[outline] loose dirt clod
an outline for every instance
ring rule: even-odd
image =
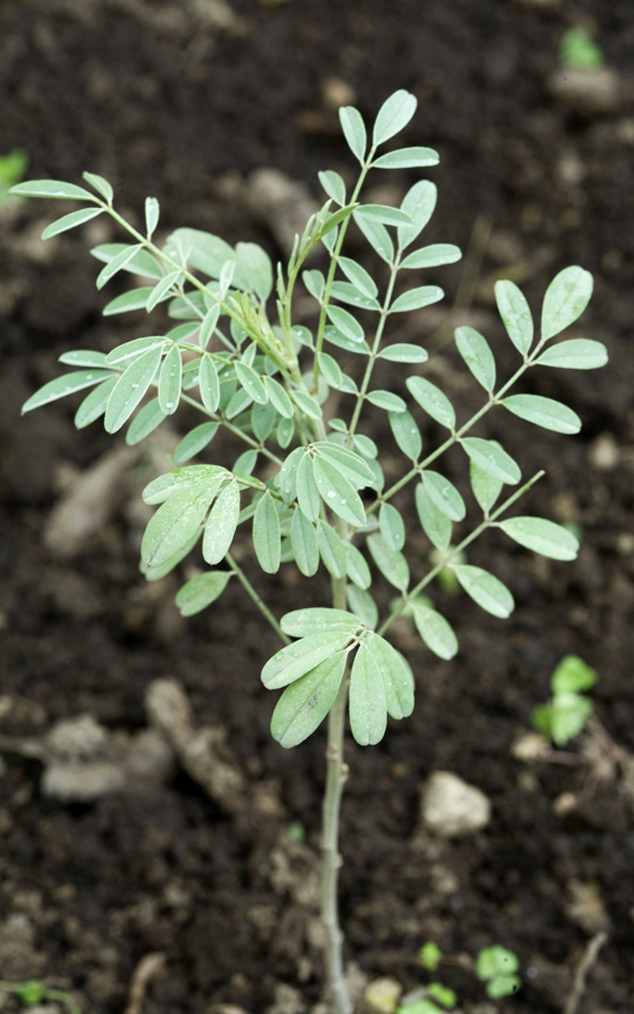
[[[454,837],[473,833],[487,826],[490,820],[491,809],[489,800],[479,789],[470,785],[452,773],[444,771],[437,771],[430,778],[423,789],[422,808],[422,820],[428,828],[443,837]]]

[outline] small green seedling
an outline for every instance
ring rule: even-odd
[[[476,976],[486,983],[486,991],[488,996],[494,999],[498,999],[515,993],[521,985],[521,981],[517,974],[519,967],[519,962],[515,954],[499,945],[495,945],[484,949],[479,953],[476,963]]]
[[[602,67],[605,62],[602,51],[586,30],[580,27],[574,27],[565,32],[561,40],[559,54],[559,63],[562,68],[596,69]]]
[[[533,726],[559,746],[564,746],[581,732],[588,717],[592,714],[594,707],[592,700],[581,692],[592,689],[599,675],[580,658],[571,654],[562,660],[554,671],[550,682],[553,695],[550,701],[535,708],[532,715]]]
[[[339,110],[342,130],[359,172],[351,187],[332,169],[318,174],[328,200],[296,239],[289,263],[274,268],[267,253],[253,242],[231,246],[219,237],[188,226],[156,239],[160,204],[147,197],[144,230],[135,229],[115,208],[113,187],[101,176],[84,172],[85,187],[49,179],[19,184],[11,190],[15,195],[70,200],[81,205],[44,229],[44,240],[107,214],[133,239],[92,250],[102,267],[96,281],[99,289],[123,271],[144,282],[109,301],[105,316],[142,309],[166,311],[172,321],[106,352],[75,348],[59,357],[72,371],[47,383],[22,408],[28,411],[86,390],[74,420],[81,429],[102,418],[106,431],[137,445],[185,404],[201,413],[202,421],[183,436],[173,455],[174,468],[148,484],[142,495],[156,509],[141,544],[142,569],[149,580],[159,580],[195,551],[201,572],[182,585],[175,602],[186,617],[209,607],[235,578],[279,637],[282,647],[262,666],[261,681],[270,691],[282,691],[272,716],[271,732],[282,748],[296,747],[328,719],[327,771],[323,813],[323,915],[327,977],[335,1014],[352,1014],[344,972],[338,898],[340,805],[347,772],[342,753],[347,716],[352,736],[362,747],[380,742],[391,720],[407,719],[414,707],[415,678],[407,660],[391,641],[392,622],[412,606],[416,627],[427,648],[445,661],[458,654],[457,635],[439,609],[419,598],[444,568],[450,568],[460,588],[493,617],[504,620],[515,608],[511,590],[486,568],[465,563],[464,550],[486,532],[560,561],[574,560],[579,545],[575,536],[554,521],[508,512],[543,473],[524,478],[519,464],[498,441],[481,434],[484,417],[493,410],[503,432],[506,411],[536,426],[568,435],[579,432],[582,421],[571,408],[552,398],[510,391],[528,370],[595,369],[608,361],[604,345],[584,338],[559,339],[586,308],[593,286],[591,273],[576,265],[560,271],[545,291],[538,334],[526,299],[514,282],[501,280],[494,286],[497,306],[517,362],[501,378],[488,340],[471,326],[456,329],[456,347],[482,393],[480,407],[471,415],[424,375],[429,354],[422,344],[399,341],[400,320],[441,300],[444,291],[436,284],[410,284],[411,275],[455,263],[461,252],[452,243],[417,244],[437,205],[437,187],[425,178],[408,187],[398,208],[361,200],[367,174],[430,168],[438,164],[438,153],[424,146],[393,148],[391,140],[411,122],[417,98],[402,89],[385,100],[369,132],[359,110],[349,106]],[[316,583],[307,582],[298,594],[298,608],[277,619],[247,572],[257,567],[267,576],[293,565],[308,579],[322,567],[332,581],[329,599],[314,606]],[[376,256],[373,272],[343,252],[346,234],[352,220]],[[216,464],[208,460],[210,444],[222,428],[242,442],[245,450],[229,468],[222,447]],[[387,486],[380,449],[365,430],[370,412],[375,433],[383,423],[387,459],[401,461],[402,475]],[[407,555],[406,509],[412,517],[415,505],[427,548]],[[314,302],[312,326],[295,323],[295,292],[301,284]],[[462,452],[462,491],[444,471],[440,460],[451,447]],[[387,584],[401,596],[395,610],[379,616]],[[330,391],[341,408],[341,417],[332,417]],[[432,548],[442,555],[438,563],[428,563]]]
[[[419,952],[419,960],[422,967],[429,972],[435,972],[442,958],[442,952],[434,941],[427,941],[421,948]]]
[[[8,195],[10,188],[18,184],[24,177],[28,163],[28,156],[26,152],[20,149],[15,149],[6,155],[0,156],[0,211],[7,204],[10,199]]]
[[[66,1005],[71,1014],[81,1014],[81,1009],[69,994],[55,989],[49,989],[39,980],[29,980],[21,983],[16,983],[0,981],[0,991],[13,993],[25,1007],[35,1007],[48,1000],[60,1002]]]
[[[444,1011],[453,1010],[458,1002],[455,992],[439,983],[434,982],[425,988],[426,995],[397,1008],[397,1014],[440,1014]]]

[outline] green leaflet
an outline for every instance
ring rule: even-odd
[[[379,518],[380,532],[385,542],[389,549],[398,551],[402,549],[405,542],[405,528],[403,520],[397,509],[392,505],[388,503],[383,503],[380,509]]]
[[[414,251],[405,257],[401,263],[400,267],[407,269],[423,269],[453,263],[461,259],[462,255],[460,249],[456,246],[452,244],[433,244]]]
[[[576,320],[584,311],[592,294],[593,286],[593,278],[589,272],[577,266],[570,266],[559,272],[550,284],[544,298],[541,323],[542,333],[542,340],[546,340],[560,333]]]
[[[499,527],[508,535],[522,546],[540,554],[554,559],[567,561],[575,559],[578,553],[579,543],[576,537],[564,527],[548,520],[534,517],[517,517],[499,522]]]
[[[296,477],[296,488],[299,507],[302,512],[309,521],[316,522],[319,516],[320,504],[319,494],[313,470],[313,461],[309,453],[304,452],[301,457],[297,466]]]
[[[317,533],[320,556],[326,568],[333,578],[340,579],[346,574],[347,564],[346,544],[341,540],[333,527],[320,519],[317,524]]]
[[[417,101],[414,95],[402,89],[392,94],[382,105],[378,113],[374,124],[372,138],[373,146],[380,145],[402,130],[411,120],[417,108]]]
[[[152,197],[147,197],[145,203],[145,220],[148,237],[152,236],[158,224],[160,213],[160,206],[157,199]]]
[[[393,719],[400,720],[408,716],[412,713],[414,706],[414,693],[415,687],[413,674],[410,667],[402,655],[388,641],[376,634],[367,638],[364,643],[376,662],[381,676],[385,693],[387,712]]]
[[[149,352],[157,348],[163,348],[167,343],[165,336],[158,335],[134,339],[119,346],[107,354],[105,361],[106,365],[121,367],[125,364],[129,365],[132,360],[140,358],[142,354]]]
[[[293,511],[293,515],[290,527],[290,543],[294,558],[300,573],[306,577],[310,577],[317,572],[320,565],[320,549],[315,527],[302,512],[298,509]]]
[[[505,483],[510,484],[516,484],[521,479],[521,472],[515,461],[511,457],[497,442],[483,439],[470,437],[462,440],[461,445],[477,467]]]
[[[49,225],[43,232],[41,238],[45,240],[83,224],[99,215],[103,212],[103,208],[89,208],[76,211],[62,217]]]
[[[283,748],[291,748],[301,743],[316,730],[330,711],[339,690],[345,669],[347,655],[346,651],[339,651],[287,686],[276,706],[271,721],[271,732],[274,738]]]
[[[106,410],[104,426],[107,432],[115,433],[125,424],[141,401],[151,384],[155,376],[162,358],[162,345],[143,354],[130,365],[120,377],[110,396]]]
[[[404,413],[407,408],[405,401],[399,396],[389,391],[381,390],[374,390],[366,395],[366,399],[369,403],[390,413]]]
[[[239,242],[236,247],[237,263],[239,274],[247,283],[246,290],[254,293],[263,302],[267,300],[273,288],[273,271],[271,261],[268,255],[259,245],[252,243]]]
[[[284,417],[288,419],[292,419],[294,413],[292,404],[288,395],[282,385],[272,377],[264,376],[264,383],[268,396],[278,412]]]
[[[352,152],[359,161],[363,162],[367,145],[367,138],[366,131],[362,117],[358,110],[351,106],[344,106],[339,109],[339,117],[344,136],[349,147]]]
[[[413,225],[409,226],[399,226],[398,231],[398,243],[400,249],[404,249],[413,242],[428,223],[435,208],[437,197],[437,190],[436,185],[424,179],[413,185],[405,196],[401,204],[401,209],[411,217]]]
[[[176,270],[163,277],[152,290],[147,300],[146,307],[148,314],[162,301],[170,296],[181,274],[180,270]]]
[[[429,357],[427,351],[421,347],[405,343],[395,343],[382,349],[379,354],[378,358],[400,363],[425,363]]]
[[[219,563],[229,551],[238,524],[240,509],[240,494],[237,482],[231,481],[220,493],[210,513],[204,532],[202,550],[205,561],[211,565]]]
[[[271,493],[267,491],[258,502],[253,519],[253,542],[258,561],[264,573],[275,573],[279,570],[281,557],[281,536],[279,519],[274,500]]]
[[[346,187],[344,182],[339,174],[331,170],[318,172],[318,177],[321,184],[328,197],[341,206],[346,205]]]
[[[455,412],[451,403],[445,394],[435,385],[421,377],[413,376],[406,379],[406,385],[412,396],[429,415],[442,425],[450,429],[455,427],[456,419]]]
[[[375,658],[363,642],[358,650],[353,663],[351,673],[349,699],[349,709],[351,729],[354,739],[362,746],[377,744],[383,737],[387,724],[387,704],[384,684],[379,667]]]
[[[419,459],[422,449],[422,438],[416,422],[408,411],[400,413],[389,413],[388,415],[390,426],[396,442],[400,450],[408,457],[415,461]]]
[[[47,383],[28,399],[22,407],[22,414],[50,403],[61,398],[95,385],[112,377],[112,373],[108,370],[90,369],[63,375]]]
[[[502,280],[495,283],[495,296],[499,312],[511,341],[521,355],[527,355],[532,344],[534,331],[532,316],[527,301],[519,288],[512,281]]]
[[[343,473],[356,488],[361,489],[375,484],[375,476],[370,466],[360,455],[349,449],[331,441],[314,442],[313,447],[318,456],[328,460]]]
[[[370,553],[378,569],[389,582],[400,591],[406,591],[409,584],[410,573],[408,563],[401,552],[390,549],[381,535],[373,534],[368,537],[367,542]]]
[[[398,312],[407,312],[423,308],[439,301],[444,297],[444,291],[438,286],[431,285],[427,286],[421,286],[413,288],[400,295],[390,306],[389,311],[390,314]]]
[[[268,660],[261,673],[262,682],[269,689],[280,689],[300,678],[337,652],[344,650],[351,639],[350,634],[345,632],[330,633],[326,631],[307,636],[284,647]]]
[[[462,587],[474,600],[482,608],[498,618],[507,618],[514,609],[514,602],[511,594],[504,584],[486,570],[470,565],[454,565],[452,567]]]
[[[416,506],[420,522],[424,532],[435,547],[442,552],[446,551],[451,543],[452,531],[452,522],[443,510],[442,512],[430,497],[422,482],[416,486],[415,496]]]
[[[458,643],[455,635],[451,627],[445,618],[435,610],[417,603],[411,603],[416,627],[423,641],[434,653],[444,660],[448,660],[454,657],[458,650]]]
[[[111,300],[104,308],[102,312],[103,316],[109,316],[117,313],[128,312],[145,308],[148,299],[153,290],[152,287],[145,286],[133,289]]]
[[[184,489],[171,497],[163,504],[149,522],[143,537],[141,548],[141,558],[146,567],[158,567],[192,538],[199,528],[208,510],[214,494],[211,488],[202,485]]]
[[[422,168],[436,165],[439,161],[438,153],[432,149],[424,147],[410,147],[391,152],[376,159],[372,164],[373,168],[393,169],[404,168]]]
[[[278,476],[279,488],[288,503],[292,501],[296,498],[296,484],[298,465],[305,452],[303,447],[296,447],[288,456],[283,463]]]
[[[200,424],[189,432],[178,444],[173,454],[173,459],[176,465],[180,465],[185,463],[193,457],[200,453],[211,441],[215,436],[218,429],[218,424],[210,422]]]
[[[203,573],[188,581],[184,584],[176,595],[175,602],[182,615],[186,617],[196,614],[204,609],[217,599],[221,595],[232,575],[232,571],[214,571],[207,573]]]
[[[423,473],[422,480],[425,489],[435,506],[452,521],[462,521],[466,514],[466,508],[460,493],[450,481],[440,474],[427,468]]]
[[[330,461],[322,456],[316,456],[313,461],[313,471],[315,483],[318,491],[325,503],[335,514],[354,527],[363,527],[366,523],[366,516],[362,501],[349,479]],[[299,475],[298,477],[298,493],[299,491]]]
[[[158,395],[160,408],[165,415],[170,415],[176,412],[180,399],[182,380],[182,364],[180,348],[174,344],[166,355],[160,370],[158,386]]]
[[[573,655],[567,655],[561,661],[553,672],[550,682],[551,687],[554,693],[572,692],[576,693],[591,689],[596,684],[598,677],[597,671],[589,666],[580,657]]]
[[[130,261],[126,262],[124,270],[142,277],[154,279],[160,281],[164,276],[162,268],[147,250],[137,248],[138,252],[134,255]],[[94,248],[90,252],[97,260],[108,263],[125,250],[131,250],[130,244],[113,243],[115,244],[104,244]]]
[[[151,505],[156,505],[166,501],[170,497],[185,489],[203,483],[217,492],[225,479],[231,475],[224,469],[218,466],[210,465],[193,465],[163,474],[150,482],[142,491],[142,498],[145,503]]]
[[[350,542],[345,542],[346,558],[346,572],[349,579],[360,588],[365,590],[369,588],[371,584],[371,574],[368,564],[360,550]]]
[[[385,205],[371,204],[373,205],[359,205],[355,212],[358,216],[392,226],[404,225],[408,225],[412,224],[411,216],[399,209]]]
[[[85,428],[104,414],[108,399],[118,378],[112,375],[109,379],[103,382],[86,396],[80,405],[75,415],[74,422],[77,429]]]
[[[550,347],[535,360],[535,364],[552,367],[585,370],[599,368],[605,365],[609,359],[606,347],[601,343],[593,340],[581,339],[574,339],[560,342]]]
[[[280,622],[281,629],[288,635],[294,637],[302,637],[326,631],[341,633],[348,632],[353,635],[359,627],[359,619],[348,611],[338,609],[319,607],[310,607],[292,611],[283,616]]]
[[[154,398],[144,406],[130,424],[126,433],[126,442],[130,447],[142,441],[162,423],[166,417],[160,408],[158,398]]]
[[[550,430],[567,434],[573,434],[579,432],[581,428],[581,421],[578,415],[567,406],[553,399],[534,395],[518,394],[501,400],[501,404],[511,412],[523,419]]]
[[[485,338],[477,331],[470,327],[460,327],[455,331],[456,344],[461,355],[467,366],[475,378],[484,388],[488,392],[492,392],[495,385],[496,375],[495,359]]]
[[[378,289],[371,275],[359,264],[355,261],[349,258],[340,256],[338,259],[338,265],[348,279],[361,294],[369,299],[375,299],[378,294]]]
[[[93,203],[97,200],[92,194],[82,187],[56,180],[35,180],[17,184],[10,189],[9,193],[18,196],[80,200],[87,200]]]
[[[378,609],[374,600],[367,590],[352,584],[347,587],[346,593],[349,609],[356,614],[369,629],[375,630],[378,624]]]
[[[213,304],[206,312],[199,329],[199,343],[202,349],[206,349],[216,328],[220,314],[220,308],[219,304]]]
[[[362,293],[351,283],[347,282],[335,281],[331,287],[330,293],[331,299],[335,299],[353,306],[360,309],[364,309],[376,312],[381,311],[381,306],[377,300]]]
[[[202,403],[208,411],[214,413],[217,411],[220,401],[220,387],[218,375],[216,367],[213,361],[209,355],[204,355],[201,360],[200,364],[199,379],[199,387]]]
[[[470,479],[473,492],[477,502],[485,514],[489,512],[497,500],[503,487],[503,481],[478,467],[471,458],[470,465]]]
[[[113,257],[106,265],[99,274],[96,281],[96,287],[100,290],[117,273],[121,270],[125,269],[140,253],[144,252],[141,245],[135,245],[126,247]]]
[[[59,356],[59,362],[67,365],[71,365],[76,367],[95,368],[103,368],[106,364],[106,357],[104,353],[91,350],[71,350]],[[114,380],[118,379],[115,375]]]
[[[112,202],[114,194],[113,189],[109,182],[99,175],[83,171],[82,176],[101,196],[103,196],[108,203]]]
[[[159,566],[151,567],[141,562],[140,569],[148,582],[154,582],[160,580],[173,570],[189,553],[194,547],[198,541],[200,533],[197,529],[188,541],[183,544],[179,549],[172,554]]]
[[[366,217],[353,214],[353,217],[360,230],[373,248],[383,260],[390,264],[393,262],[395,252],[393,242],[385,226],[379,222]],[[399,230],[412,228],[412,226],[400,226]]]
[[[328,305],[327,314],[332,323],[341,334],[350,341],[356,344],[364,342],[365,335],[363,329],[355,317],[346,310],[340,307]]]
[[[266,404],[268,397],[264,384],[255,371],[249,366],[244,363],[237,361],[235,365],[236,374],[240,383],[253,401],[262,404]]]

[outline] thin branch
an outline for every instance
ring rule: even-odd
[[[273,615],[253,586],[242,569],[233,558],[230,553],[227,553],[225,558],[229,566],[235,574],[247,593],[269,624],[278,635],[285,645],[291,644],[291,640],[282,630],[278,622]]]
[[[564,1014],[576,1014],[585,989],[587,975],[597,959],[599,952],[608,939],[607,933],[599,932],[589,941],[584,954],[576,969],[573,981],[573,985],[564,1009]]]

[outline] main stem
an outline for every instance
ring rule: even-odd
[[[326,935],[325,954],[326,976],[335,1014],[352,1014],[353,1010],[346,984],[343,966],[343,934],[339,922],[338,899],[338,878],[342,860],[339,850],[339,821],[342,793],[348,774],[348,768],[343,759],[345,721],[349,676],[347,671],[328,717],[327,773],[323,809],[322,847],[323,853],[322,896],[322,919]],[[333,580],[333,606],[338,609],[346,610],[346,576]]]

